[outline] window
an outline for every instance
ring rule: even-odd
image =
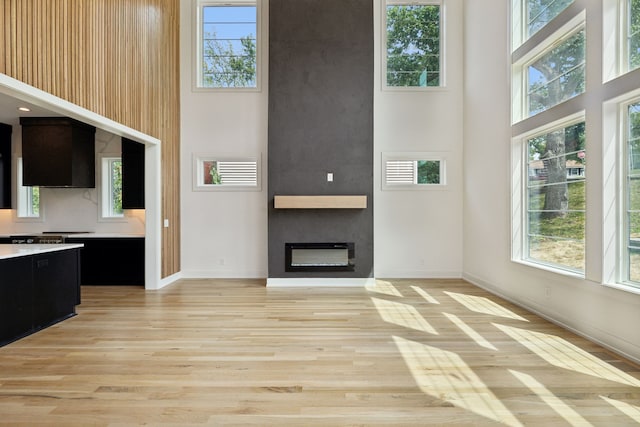
[[[528,36],[533,35],[548,23],[571,4],[574,0],[527,0],[526,3],[527,28]]]
[[[194,169],[194,190],[260,190],[259,179],[259,161],[254,158],[239,158],[235,159],[227,158],[218,158],[214,156],[204,155],[196,155]]]
[[[624,189],[624,238],[624,270],[623,274],[630,283],[640,287],[640,102],[635,102],[627,107],[625,157],[626,161]]]
[[[628,64],[628,70],[632,70],[640,67],[640,0],[626,0],[626,25],[627,29],[626,34],[626,45]]]
[[[201,88],[257,88],[258,84],[257,68],[258,48],[258,8],[255,2],[246,1],[224,2],[207,2],[203,1],[198,4],[198,82],[197,86]]]
[[[545,264],[577,272],[583,272],[585,260],[585,181],[586,177],[585,126],[584,122],[553,129],[526,139],[527,165],[526,193],[527,221],[526,256],[528,260]]]
[[[396,190],[425,189],[444,186],[445,182],[445,161],[443,157],[439,157],[429,153],[383,153],[383,171],[382,175],[383,179],[382,186],[382,190]]]
[[[122,205],[122,162],[120,157],[102,157],[101,164],[101,204],[102,218],[122,218],[124,215]]]
[[[22,179],[23,174],[22,169],[22,158],[18,158],[17,169],[17,209],[16,214],[17,218],[28,219],[41,219],[40,198],[40,188],[36,186],[22,186]]]
[[[528,115],[532,116],[571,98],[585,91],[585,33],[583,28],[566,38],[558,45],[551,48],[526,65],[527,81],[527,99]]]
[[[441,61],[441,9],[440,2],[426,1],[404,1],[386,0],[386,46],[385,63],[386,87],[420,87],[441,86],[443,83]]]

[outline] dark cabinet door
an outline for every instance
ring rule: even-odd
[[[145,197],[145,145],[122,137],[122,205],[123,209],[144,209],[145,205],[144,201]]]
[[[6,124],[0,123],[0,209],[11,209],[11,171],[12,157],[11,142],[12,126]]]
[[[84,243],[81,254],[81,285],[126,285],[145,286],[145,238],[67,238],[66,243]]]
[[[78,250],[74,249],[33,256],[34,286],[34,327],[38,329],[49,325],[75,314],[75,306],[78,302],[79,283],[78,270]]]
[[[0,261],[0,346],[28,334],[32,328],[32,297],[33,293],[32,262],[32,257],[19,257]]]

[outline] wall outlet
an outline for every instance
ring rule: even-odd
[[[163,224],[164,228],[168,228],[169,226],[169,219],[164,219]]]
[[[327,174],[327,182],[333,182],[334,176],[334,174],[330,172],[328,173]]]

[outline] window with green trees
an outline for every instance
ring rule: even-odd
[[[627,36],[628,64],[629,71],[640,67],[640,0],[627,0],[626,8]]]
[[[526,66],[527,74],[527,95],[529,117],[571,98],[585,91],[585,33],[582,29],[566,37],[559,45],[554,45],[542,55]]]
[[[584,271],[585,255],[585,190],[586,168],[585,135],[585,123],[581,122],[537,135],[526,140],[527,155],[527,184],[526,188],[527,212],[527,241],[528,259],[579,272]]]
[[[257,88],[257,8],[255,3],[241,2],[236,3],[230,2],[223,3],[208,2],[201,4],[199,10],[200,24],[199,86],[206,88]]]
[[[640,102],[636,102],[628,106],[627,115],[627,121],[626,166],[625,195],[624,199],[625,207],[625,236],[624,240],[626,266],[627,266],[626,272],[627,280],[640,287]]]
[[[574,0],[527,0],[526,5],[527,24],[528,36],[531,36],[543,27],[571,4]]]
[[[102,157],[102,179],[101,183],[102,203],[102,218],[118,218],[123,217],[124,213],[122,206],[122,162],[120,157]]]
[[[441,64],[441,8],[439,2],[406,2],[386,1],[386,85],[392,87],[425,87],[442,85]]]

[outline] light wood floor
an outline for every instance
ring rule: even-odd
[[[619,426],[640,424],[640,369],[591,343],[464,282],[415,280],[379,281],[376,289],[266,289],[260,281],[185,280],[155,292],[132,287],[85,287],[78,316],[0,349],[0,425],[147,425],[302,426],[414,426],[433,425],[470,426],[499,425],[551,426],[582,425]]]

